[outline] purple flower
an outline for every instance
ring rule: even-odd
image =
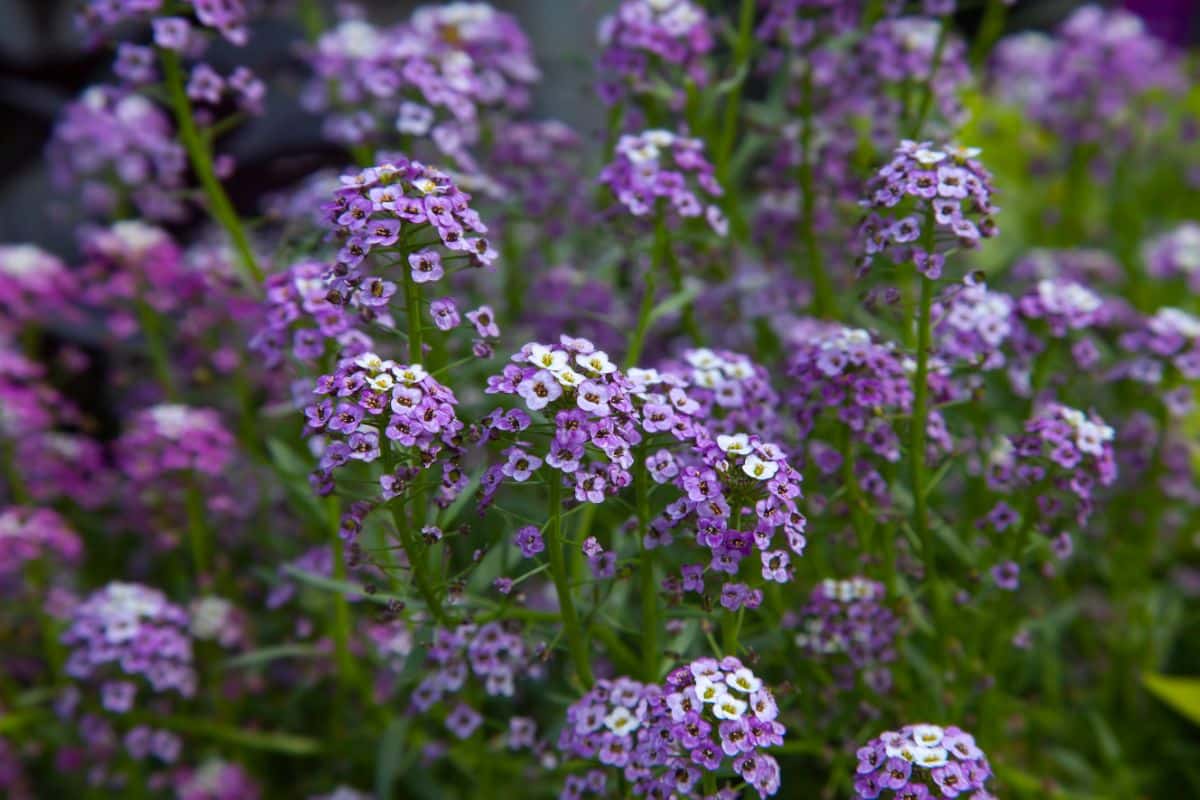
[[[524,558],[531,558],[543,551],[545,547],[541,533],[535,526],[524,526],[517,531],[515,538],[515,542]]]

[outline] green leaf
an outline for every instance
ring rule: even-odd
[[[320,752],[320,744],[317,740],[293,734],[250,730],[182,716],[169,716],[158,719],[164,726],[182,732],[210,738],[249,748],[295,756],[305,756],[314,755]]]
[[[694,285],[685,288],[681,291],[670,295],[654,307],[649,316],[649,324],[652,324],[666,315],[679,312],[699,294],[699,287]]]
[[[324,655],[323,651],[314,645],[298,644],[285,644],[265,647],[234,656],[224,661],[220,666],[224,669],[233,669],[257,666],[285,658],[303,658]]]
[[[1162,701],[1189,719],[1195,724],[1200,725],[1200,678],[1175,677],[1147,672],[1142,675],[1142,683],[1148,690]]]
[[[375,796],[379,798],[388,798],[393,796],[393,787],[402,770],[404,758],[404,744],[409,722],[409,718],[398,718],[390,721],[380,740],[376,761],[375,786]]]

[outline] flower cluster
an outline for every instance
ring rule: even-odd
[[[602,52],[597,63],[599,74],[598,90],[603,101],[610,105],[626,98],[651,94],[662,84],[671,87],[679,87],[682,77],[700,85],[707,83],[707,67],[705,58],[714,45],[712,26],[702,7],[691,0],[624,0],[615,13],[601,21],[599,36]]]
[[[1150,33],[1139,16],[1128,11],[1104,9],[1097,5],[1085,5],[1066,18],[1054,36],[1027,32],[999,42],[995,57],[994,81],[1001,94],[1020,104],[1029,116],[1068,142],[1103,143],[1109,148],[1127,145],[1141,117],[1139,103],[1152,90],[1180,91],[1187,85],[1179,61],[1164,42]]]
[[[762,796],[775,795],[781,783],[778,762],[764,750],[783,744],[784,726],[777,721],[778,707],[772,693],[752,671],[735,657],[720,659],[703,658],[671,672],[663,686],[647,685],[625,677],[601,681],[567,710],[566,721],[558,741],[558,749],[566,756],[598,761],[603,765],[620,769],[637,794],[652,797],[692,796],[704,773],[717,773],[727,764]],[[602,794],[604,786],[601,774],[590,789]]]
[[[845,35],[852,32],[859,26],[863,3],[859,0],[768,0],[763,18],[757,30],[758,37],[791,50],[803,50],[827,36]]]
[[[63,517],[52,509],[11,506],[0,511],[0,585],[19,576],[26,563],[40,559],[56,566],[77,562],[82,554],[82,544],[78,536]]]
[[[205,762],[195,769],[181,769],[174,777],[175,800],[259,800],[262,791],[257,783],[242,767],[235,763],[213,759]]]
[[[1161,280],[1181,278],[1192,292],[1200,292],[1200,224],[1193,222],[1186,222],[1173,229],[1149,241],[1144,248],[1144,259],[1147,271],[1152,276]]]
[[[443,279],[452,260],[467,259],[472,266],[490,266],[498,255],[483,235],[488,229],[470,205],[470,195],[458,190],[449,177],[437,169],[403,158],[342,176],[342,186],[322,211],[340,246],[336,262],[327,274],[330,301],[339,305],[349,305],[364,309],[385,309],[398,286],[392,280],[367,274],[362,265],[372,253],[390,252],[409,274],[405,279],[421,285]],[[432,240],[420,241],[419,236],[429,230],[437,235]]]
[[[1014,301],[1008,294],[991,289],[986,284],[967,278],[963,284],[950,287],[938,303],[933,312],[935,341],[938,354],[948,363],[957,362],[967,366],[987,370],[997,369],[1006,363],[1004,348],[1014,331]]]
[[[467,169],[475,166],[468,149],[479,139],[479,112],[491,108],[519,110],[529,106],[529,87],[539,76],[530,45],[514,18],[484,3],[459,2],[419,8],[408,22],[386,29],[351,16],[321,35],[305,55],[314,75],[305,100],[313,111],[331,112],[324,125],[329,138],[352,146],[381,140],[386,129],[405,137],[429,138],[440,152]]]
[[[668,748],[667,774],[658,782],[664,796],[676,791],[683,793],[694,790],[698,771],[717,772],[725,763],[762,797],[774,795],[780,789],[780,770],[775,758],[763,751],[783,744],[785,728],[777,719],[779,710],[771,689],[736,657],[728,656],[720,660],[703,658],[673,671],[666,679],[662,700],[663,710],[653,726],[649,738],[674,744]]]
[[[73,304],[79,295],[76,277],[59,258],[34,245],[21,244],[17,245],[0,245],[0,330],[12,334],[19,333],[22,326],[46,319],[69,319],[76,313]]]
[[[52,178],[57,186],[81,197],[85,209],[96,216],[114,216],[124,202],[131,202],[144,217],[151,220],[175,221],[185,216],[185,205],[180,199],[181,190],[185,187],[187,162],[185,152],[175,139],[173,127],[167,115],[143,96],[103,85],[88,88],[77,101],[68,104],[57,121],[47,151]]]
[[[569,705],[556,747],[565,756],[598,761],[604,765],[626,770],[646,757],[645,748],[639,746],[646,737],[651,722],[661,700],[661,689],[626,677],[600,679],[583,697]],[[651,764],[644,763],[637,765],[646,770]]]
[[[842,67],[850,72],[841,76],[841,82],[855,97],[864,99],[875,142],[891,144],[902,134],[894,122],[902,118],[903,100],[888,90],[929,82],[929,111],[938,111],[939,133],[958,128],[967,117],[960,98],[963,88],[973,80],[967,59],[967,49],[961,37],[949,31],[939,51],[940,21],[924,17],[899,17],[880,20],[854,48],[853,57]]]
[[[683,351],[680,361],[665,364],[660,367],[662,373],[679,378],[688,396],[699,407],[689,412],[692,417],[704,421],[706,428],[714,433],[732,434],[742,431],[778,441],[783,438],[785,417],[780,412],[781,400],[771,383],[767,370],[744,355],[733,351],[699,348]]]
[[[803,555],[807,543],[804,532],[808,523],[797,503],[802,496],[802,475],[790,465],[780,447],[745,433],[718,434],[714,440],[705,429],[696,428],[693,450],[681,457],[682,468],[667,460],[666,467],[651,462],[651,476],[660,483],[669,478],[684,495],[669,505],[653,526],[656,541],[647,542],[647,546],[669,544],[671,529],[694,530],[697,542],[708,550],[711,558],[707,568],[728,578],[721,588],[720,604],[729,611],[759,607],[764,593],[736,581],[742,561],[758,549],[762,580],[784,584],[794,579],[791,557]],[[700,593],[704,591],[703,565],[686,565],[683,569],[683,589]],[[787,549],[775,537],[782,531]]]
[[[412,693],[411,704],[416,711],[424,713],[440,702],[445,701],[462,691],[469,677],[473,676],[481,681],[486,695],[496,697],[513,697],[517,678],[538,678],[542,672],[540,666],[534,663],[519,631],[514,632],[498,622],[481,625],[465,624],[452,629],[438,628],[433,632],[433,640],[426,657],[427,672]],[[461,738],[468,737],[480,720],[476,713],[475,725],[461,726],[455,733]]]
[[[789,406],[794,409],[802,438],[810,436],[824,412],[833,411],[839,424],[846,426],[854,438],[885,461],[898,462],[900,455],[900,439],[888,417],[909,413],[913,399],[909,363],[891,344],[876,341],[867,330],[810,322],[797,326],[792,335],[792,353],[789,363]],[[951,442],[942,417],[935,411],[929,414],[928,435],[931,443],[942,450],[949,451]],[[940,370],[933,369],[928,377],[934,396],[944,398],[949,389]]]
[[[301,363],[313,363],[326,354],[327,342],[333,342],[338,357],[355,357],[373,348],[373,341],[358,326],[359,321],[376,321],[386,326],[395,325],[388,309],[361,306],[357,309],[330,302],[324,277],[327,267],[319,261],[304,260],[266,278],[263,323],[250,342],[250,348],[262,357],[267,368],[277,368],[288,354]]]
[[[132,710],[139,687],[136,678],[142,678],[154,693],[174,692],[190,698],[196,690],[196,675],[192,663],[192,643],[188,634],[188,616],[185,610],[169,602],[161,591],[137,584],[113,582],[88,597],[73,610],[69,625],[62,635],[62,642],[71,650],[66,665],[66,673],[77,680],[100,684],[101,702],[106,711],[121,714]]]
[[[134,413],[129,425],[116,444],[117,459],[123,472],[140,485],[153,485],[164,477],[184,471],[188,471],[214,478],[221,476],[235,458],[235,439],[222,422],[217,411],[206,408],[196,408],[175,404],[161,404]]]
[[[670,432],[675,424],[675,411],[668,402],[649,402],[639,410],[633,401],[640,387],[587,339],[563,336],[558,345],[526,343],[499,375],[488,377],[486,393],[519,396],[528,410],[554,423],[553,435],[545,450],[535,454],[528,443],[515,444],[504,451],[505,463],[491,466],[484,477],[483,503],[488,503],[504,479],[525,482],[543,465],[573,483],[575,499],[581,502],[599,503],[632,483],[633,448],[643,441],[643,433]],[[487,436],[519,433],[529,428],[533,420],[524,409],[497,409],[486,418]]]
[[[188,605],[189,631],[194,639],[200,641],[212,641],[227,649],[234,649],[247,644],[246,615],[230,601],[221,597],[206,595],[195,599]]]
[[[1119,338],[1122,348],[1134,355],[1132,360],[1117,367],[1113,377],[1126,377],[1136,382],[1154,385],[1164,384],[1163,400],[1172,415],[1182,416],[1192,408],[1193,400],[1192,388],[1188,383],[1200,379],[1200,318],[1174,307],[1162,307]]]
[[[1097,486],[1111,486],[1117,477],[1117,466],[1114,450],[1115,431],[1095,414],[1088,414],[1057,403],[1046,403],[1040,407],[1026,423],[1024,433],[1012,437],[990,457],[988,480],[990,487],[1004,491],[1038,489],[1027,495],[1034,502],[1045,533],[1052,535],[1060,532],[1049,528],[1053,520],[1063,517],[1073,517],[1078,524],[1083,524],[1092,513]],[[1034,522],[1031,518],[1022,520],[1027,526]],[[996,522],[999,530],[1007,523]]]
[[[190,26],[185,18],[172,16],[160,16],[168,10],[162,0],[84,0],[77,17],[78,27],[88,36],[100,38],[112,35],[115,29],[132,22],[142,23],[153,18],[156,38],[163,36],[161,30],[176,31],[181,28],[186,32]],[[247,43],[250,17],[246,0],[184,0],[183,6],[202,26],[216,30],[232,43],[240,45]]]
[[[314,392],[323,398],[305,408],[308,432],[328,436],[313,482],[325,491],[332,491],[334,471],[352,461],[368,463],[382,459],[386,470],[379,483],[385,500],[399,495],[417,473],[443,459],[440,502],[449,502],[462,488],[466,480],[456,464],[461,453],[463,424],[455,413],[458,401],[453,391],[439,382],[419,364],[406,365],[383,359],[371,351],[341,362],[335,372],[319,377]]]
[[[1083,284],[1059,278],[1055,279],[1048,278],[1041,280],[1028,292],[1017,299],[1017,311],[1024,320],[1041,320],[1047,327],[1050,335],[1056,338],[1065,337],[1069,331],[1075,331],[1103,324],[1107,321],[1106,308],[1102,297]]]
[[[859,204],[870,211],[858,229],[864,249],[864,265],[868,266],[877,255],[885,253],[896,263],[912,262],[924,276],[934,279],[940,276],[946,250],[958,247],[974,247],[984,238],[995,236],[998,231],[992,216],[997,210],[992,201],[991,176],[977,159],[979,149],[951,147],[944,150],[934,149],[931,143],[905,140],[896,148],[892,160],[877,172],[868,185],[866,197]]]
[[[887,731],[857,751],[858,762],[854,786],[857,796],[863,800],[935,800],[941,798],[969,797],[973,800],[991,800],[992,796],[986,789],[986,784],[992,773],[986,757],[971,735],[954,726],[944,728],[928,724],[906,725],[899,732]]]
[[[713,175],[713,168],[704,156],[702,140],[679,135],[665,130],[649,130],[637,135],[625,135],[618,141],[613,160],[600,172],[599,181],[610,188],[619,202],[634,216],[641,217],[670,212],[684,219],[704,216],[714,231],[723,236],[727,232],[728,223],[715,200],[723,192]]]
[[[800,614],[799,631],[794,635],[797,646],[814,658],[824,660],[844,656],[849,663],[834,663],[835,678],[842,689],[853,689],[858,678],[875,691],[882,693],[890,690],[892,683],[891,672],[887,665],[896,659],[895,641],[900,629],[899,619],[884,603],[885,589],[882,583],[859,577],[845,580],[826,579],[815,587]]]

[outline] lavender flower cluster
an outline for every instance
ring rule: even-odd
[[[1196,785],[1190,602],[1200,595],[1200,468],[1194,434],[1200,361],[1200,127],[1186,91],[1194,58],[1170,37],[1188,27],[1088,5],[1032,34],[1014,3],[870,0],[623,0],[611,4],[588,55],[530,35],[552,30],[485,2],[429,3],[378,21],[362,6],[329,0],[85,0],[76,15],[95,81],[64,101],[43,152],[54,191],[42,209],[56,240],[0,242],[0,796],[358,800],[399,796],[734,798],[808,794],[894,800],[1194,796]],[[604,124],[557,120],[555,84],[587,77]],[[263,135],[306,112],[325,134],[314,143]]]

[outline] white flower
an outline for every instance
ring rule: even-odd
[[[402,366],[398,365],[393,368],[393,372],[398,379],[404,383],[409,384],[415,384],[420,382],[429,375],[419,363],[406,366]]]
[[[642,135],[642,139],[649,144],[659,148],[672,146],[676,139],[676,135],[670,131],[661,129],[646,130]]]
[[[438,186],[436,182],[428,178],[420,178],[413,182],[413,186],[419,191],[427,195],[438,191]]]
[[[529,363],[552,372],[568,368],[568,354],[562,350],[550,348],[536,343],[530,349],[528,359]]]
[[[372,373],[377,373],[383,369],[383,361],[381,357],[374,353],[367,352],[360,355],[354,361],[355,365]]]
[[[656,369],[650,368],[645,368],[631,367],[626,372],[626,377],[635,384],[647,386],[662,382],[662,376]]]
[[[946,749],[941,747],[916,747],[913,752],[913,761],[922,766],[929,768],[933,768],[944,766],[948,761],[948,753]]]
[[[374,391],[381,392],[385,392],[390,391],[393,387],[395,382],[393,376],[387,373],[381,373],[368,379],[367,383]]]
[[[626,708],[622,706],[618,706],[611,711],[604,719],[604,723],[608,730],[617,735],[623,735],[634,732],[640,725],[640,721]]]
[[[566,388],[573,388],[577,387],[585,380],[584,376],[568,367],[566,367],[558,371],[552,371],[552,373],[559,383]]]
[[[914,153],[914,158],[923,165],[928,166],[932,166],[937,164],[946,159],[946,153],[940,151],[921,148]]]
[[[943,728],[933,725],[914,725],[912,731],[912,738],[919,745],[926,748],[931,748],[937,746],[942,741],[944,734]]]
[[[762,481],[770,480],[778,471],[779,467],[777,463],[760,459],[757,455],[750,454],[746,459],[742,466],[743,472],[751,478]]]
[[[981,148],[975,147],[956,146],[947,147],[952,157],[959,161],[964,161],[978,157],[982,152]]]
[[[733,689],[749,694],[759,690],[762,685],[761,679],[757,678],[751,670],[743,667],[734,672],[726,677],[726,683]]]
[[[1110,426],[1097,424],[1089,421],[1084,421],[1077,426],[1076,435],[1076,443],[1080,451],[1099,457],[1103,455],[1103,444],[1114,439],[1114,430]]]
[[[575,359],[577,364],[589,371],[596,374],[608,374],[613,372],[617,369],[616,365],[612,363],[607,355],[604,351],[597,350],[589,354],[578,354]]]
[[[717,683],[707,677],[697,677],[695,685],[696,694],[703,703],[714,703],[728,695],[728,689],[724,683]]]
[[[702,388],[711,389],[715,389],[725,380],[723,375],[718,369],[698,369],[693,370],[693,382]]]
[[[710,349],[706,348],[698,348],[687,353],[685,357],[689,364],[695,368],[704,370],[720,368],[724,363],[722,359]]]
[[[750,453],[751,449],[748,435],[743,433],[731,435],[721,434],[717,436],[717,442],[718,446],[723,452],[730,453],[737,455],[745,455]]]
[[[713,714],[716,718],[721,719],[736,720],[741,718],[748,707],[748,703],[729,694],[726,694],[717,700],[713,706]]]

